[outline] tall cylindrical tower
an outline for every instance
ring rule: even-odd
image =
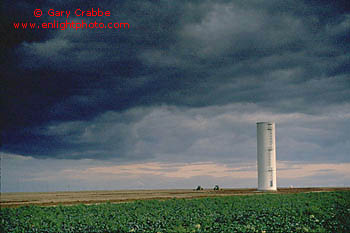
[[[276,153],[275,130],[275,123],[271,122],[257,122],[257,152],[258,174],[258,190],[263,191],[277,191],[276,174]]]

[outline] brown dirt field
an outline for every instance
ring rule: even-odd
[[[255,189],[223,189],[216,191],[207,189],[199,191],[197,191],[186,189],[171,189],[167,190],[133,190],[111,191],[94,191],[62,192],[51,192],[43,193],[45,192],[31,193],[1,193],[1,199],[0,204],[1,208],[6,207],[17,207],[27,205],[54,206],[59,204],[63,205],[86,204],[93,204],[109,202],[114,203],[126,202],[138,200],[162,199],[181,198],[195,198],[221,196],[244,195],[258,195],[266,192],[259,192]],[[278,194],[309,192],[319,192],[338,191],[345,190],[350,191],[350,187],[345,188],[278,188],[278,192],[271,192]]]

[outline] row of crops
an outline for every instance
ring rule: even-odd
[[[174,199],[163,201],[154,200],[146,201],[138,201],[130,203],[64,206],[49,207],[29,206],[17,208],[1,208],[1,232],[350,232],[350,191],[341,192],[310,193],[288,194],[283,195],[271,194],[191,199]]]

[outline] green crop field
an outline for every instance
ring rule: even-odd
[[[172,199],[164,201],[156,200],[139,201],[127,203],[114,204],[82,205],[49,207],[27,206],[16,208],[1,208],[1,232],[350,232],[350,191],[338,191],[336,192],[323,192],[288,194],[270,194],[239,196],[216,197],[193,199]]]

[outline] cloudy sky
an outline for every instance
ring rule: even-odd
[[[278,186],[350,186],[350,7],[347,1],[286,0],[176,1],[165,0],[151,1],[142,0],[126,1],[101,0],[41,1],[5,0],[1,7],[1,16],[4,26],[1,60],[1,192],[115,189],[193,188],[199,185],[212,188],[215,184],[226,188],[256,187],[256,121],[276,121]],[[47,16],[48,9],[71,11],[68,21],[129,23],[130,29],[14,29],[13,22],[64,22],[67,18]],[[88,10],[92,8],[112,12],[110,17],[78,17],[73,15],[76,9]],[[41,9],[44,15],[39,18],[33,16],[34,9]]]

